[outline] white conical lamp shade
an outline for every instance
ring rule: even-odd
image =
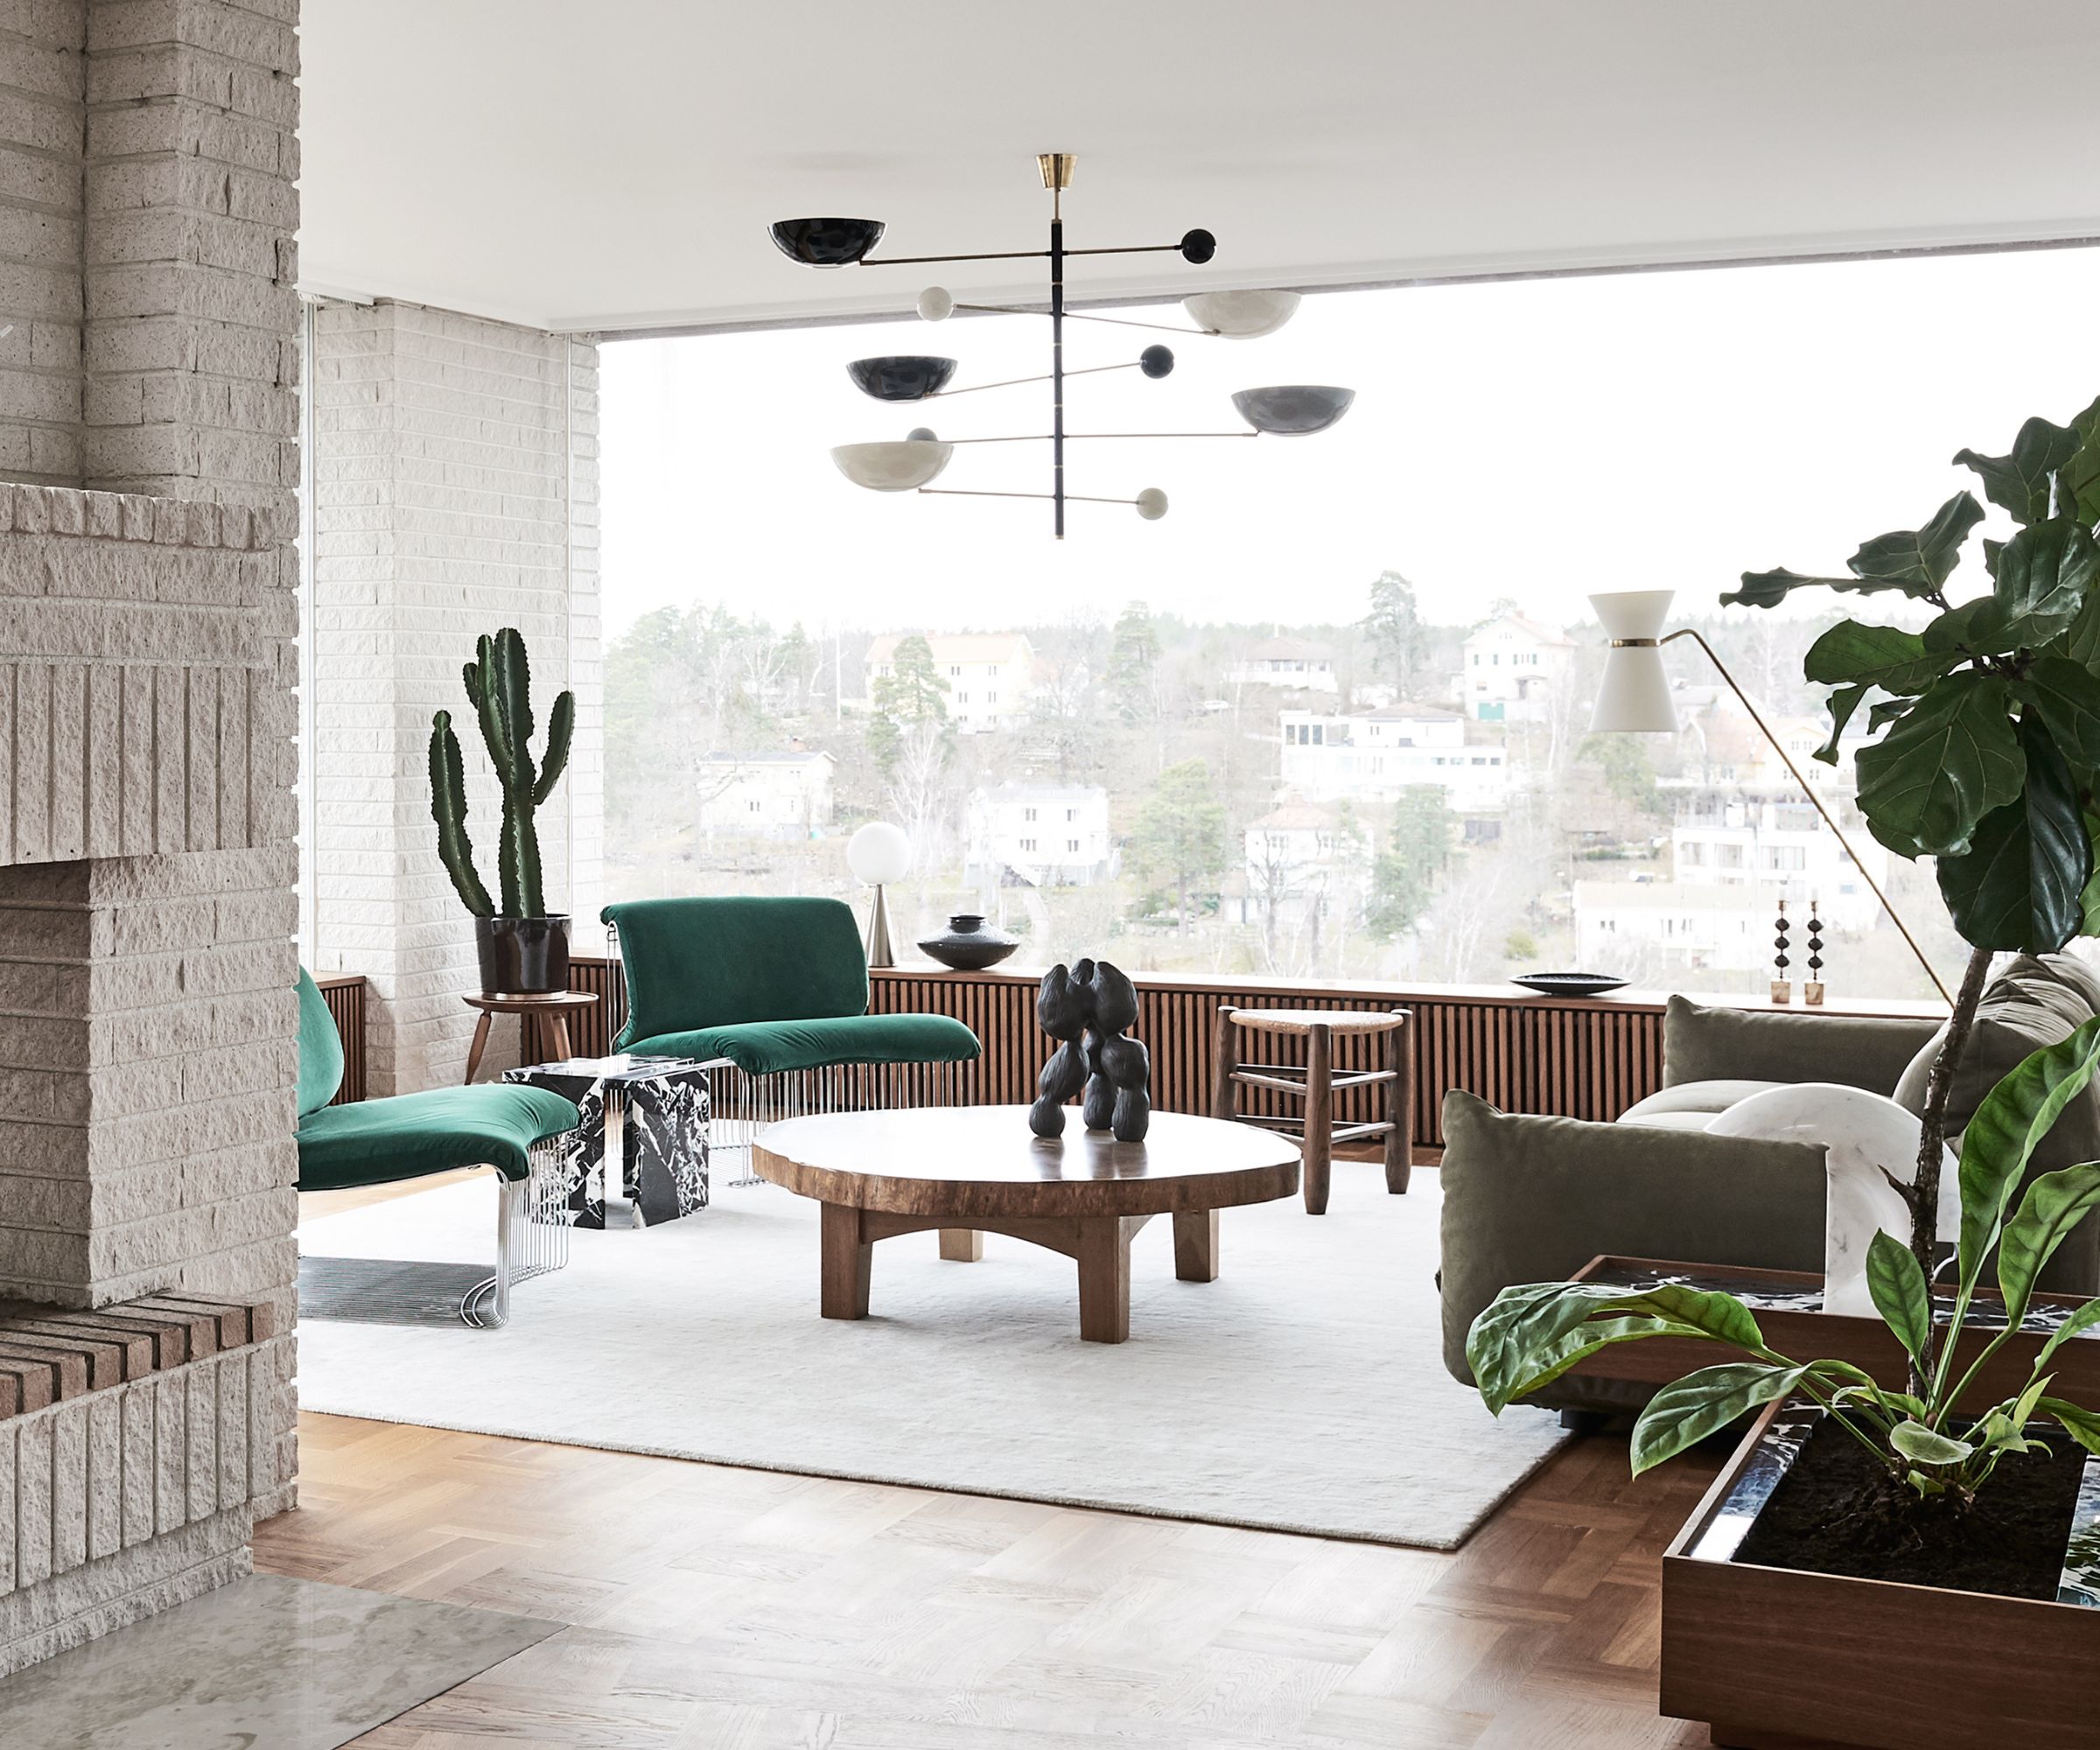
[[[1608,651],[1590,727],[1592,732],[1675,733],[1679,727],[1658,642],[1675,592],[1667,590],[1597,593],[1588,598],[1613,646]]]

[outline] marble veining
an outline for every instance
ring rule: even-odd
[[[545,1639],[563,1626],[528,1618],[306,1581],[256,1574],[48,1660],[0,1682],[0,1742],[48,1750],[332,1750]]]

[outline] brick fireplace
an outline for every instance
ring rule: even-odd
[[[294,1500],[296,819],[292,801],[297,566],[296,0],[24,0],[0,18],[0,1674],[245,1572],[251,1523]]]

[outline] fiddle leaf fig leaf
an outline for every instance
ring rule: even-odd
[[[2090,528],[2100,517],[2100,399],[2074,418],[2072,427],[2081,439],[2081,446],[2067,461],[2055,476],[2055,511],[2058,515],[2070,517]]]
[[[1912,702],[1909,698],[1900,697],[1876,701],[1868,709],[1868,725],[1870,732],[1878,732],[1887,724],[1909,709]]]
[[[1895,531],[1866,541],[1846,564],[1857,578],[1886,586],[1892,584],[1914,596],[1927,596],[1938,591],[1958,564],[1962,545],[1985,512],[1966,490],[1948,500],[1923,528]]]
[[[1812,757],[1828,765],[1838,766],[1839,744],[1851,718],[1870,689],[1865,682],[1840,688],[1830,696],[1829,706],[1832,719],[1830,733],[1825,742],[1814,751]]]
[[[1953,666],[1947,654],[1928,651],[1920,634],[1848,620],[1831,627],[1816,639],[1804,656],[1804,675],[1810,682],[1832,685],[1862,682],[1896,694],[1918,693]]]
[[[2100,767],[2100,678],[2079,663],[2066,657],[2040,657],[2032,663],[2026,676],[2014,684],[2016,693],[2034,708],[2060,749],[2076,765],[2087,768]]]
[[[1927,650],[1950,664],[1966,658],[2008,654],[2017,648],[2017,640],[2010,633],[2005,613],[1996,597],[1987,595],[1948,609],[1927,625],[1921,637]]]
[[[2003,457],[1985,457],[1967,447],[1956,453],[1952,461],[1972,469],[1979,477],[1986,498],[2024,525],[2040,522],[2048,516],[2052,478],[2082,447],[2079,433],[2038,416],[2028,419],[2017,433],[2011,453]]]
[[[1965,670],[1941,677],[1888,729],[1881,740],[1858,754],[1858,803],[1876,839],[1901,856],[1958,856],[1967,851],[1978,823],[1985,815],[2019,798],[2026,765],[2007,711],[2009,695],[2004,679],[1994,674]]]
[[[1970,844],[1961,854],[1941,854],[1935,872],[1957,930],[1972,947],[2040,954],[2054,952],[2076,933],[2083,919],[2083,892],[2091,877],[2093,850],[2069,769],[2045,731],[2023,720],[2016,738],[2025,754],[2026,782],[2018,798],[1987,813],[1974,827]],[[1871,748],[1858,755],[1863,768]]]
[[[1866,1278],[1872,1303],[1908,1354],[1921,1363],[1929,1347],[1932,1329],[1930,1297],[1923,1271],[1909,1248],[1883,1230],[1875,1231],[1866,1262]]]
[[[2100,548],[2090,531],[2067,516],[2034,523],[2014,535],[1999,556],[1993,601],[2000,617],[1992,622],[1993,634],[2012,640],[2012,648],[2040,646],[2072,625],[2096,581],[2100,579]]]
[[[1996,1085],[1979,1104],[1963,1133],[1959,1172],[1962,1216],[1957,1250],[1959,1280],[1964,1288],[1972,1287],[1998,1236],[2006,1210],[2034,1151],[2071,1102],[2085,1090],[2100,1063],[2100,1018],[2087,1022],[2067,1039],[2029,1054]],[[2100,1300],[2075,1314],[2071,1324],[2079,1328],[2100,1317]],[[2068,1332],[2058,1332],[2035,1362],[2038,1368]]]
[[[1913,1419],[1898,1424],[1889,1433],[1889,1445],[1900,1455],[1920,1464],[1940,1466],[1960,1463],[1973,1455],[1976,1449],[1970,1443],[1943,1435]]]
[[[1753,1409],[1790,1392],[1813,1365],[1786,1365],[1761,1362],[1727,1362],[1695,1371],[1659,1390],[1636,1420],[1631,1437],[1632,1469],[1636,1475],[1675,1456]]]
[[[1861,586],[1852,578],[1805,576],[1782,567],[1769,571],[1741,573],[1741,587],[1735,592],[1724,593],[1720,598],[1721,604],[1762,607],[1777,606],[1794,590],[1808,587],[1826,587],[1837,590],[1858,590]]]

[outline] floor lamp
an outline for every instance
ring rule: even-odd
[[[1679,726],[1661,654],[1661,645],[1688,638],[1699,646],[1835,836],[1950,1008],[1954,999],[1909,929],[1861,860],[1830,812],[1753,703],[1701,634],[1689,626],[1664,634],[1662,630],[1675,593],[1672,590],[1594,593],[1589,598],[1610,641],[1591,724],[1592,732],[1676,733]]]

